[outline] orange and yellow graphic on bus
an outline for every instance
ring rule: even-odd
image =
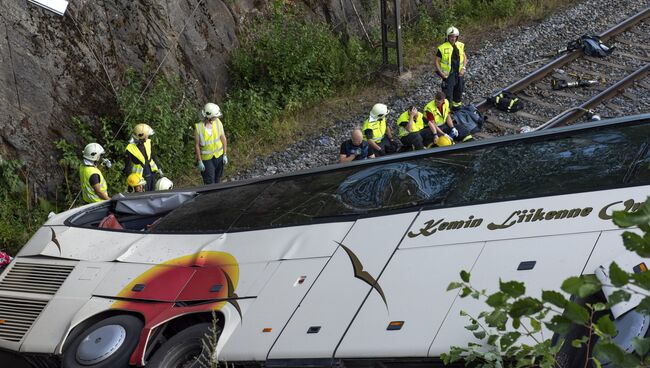
[[[198,253],[175,258],[154,266],[134,279],[123,288],[116,296],[122,300],[115,302],[112,307],[118,309],[133,309],[132,301],[148,301],[181,303],[185,302],[214,301],[212,309],[220,309],[228,298],[236,297],[235,291],[239,278],[239,269],[236,259],[228,253],[215,251],[203,251]]]

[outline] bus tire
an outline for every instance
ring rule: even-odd
[[[62,368],[124,368],[129,366],[129,359],[138,343],[141,331],[144,325],[140,319],[131,315],[116,315],[100,321],[92,325],[84,331],[76,335],[63,352]]]
[[[210,367],[210,355],[214,348],[209,346],[209,338],[211,323],[199,323],[181,331],[163,344],[153,355],[152,359],[145,365],[158,368],[193,367]],[[209,349],[205,349],[206,345]]]

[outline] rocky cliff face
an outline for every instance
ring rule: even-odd
[[[30,181],[38,192],[52,194],[62,182],[63,173],[57,162],[59,157],[53,143],[61,138],[79,145],[79,152],[85,144],[77,139],[71,117],[79,117],[88,121],[96,121],[99,116],[119,115],[116,106],[116,93],[125,84],[125,71],[130,67],[142,72],[148,64],[147,74],[177,75],[191,85],[198,101],[219,101],[228,85],[226,65],[229,53],[238,46],[238,30],[243,21],[252,14],[262,12],[269,0],[71,0],[66,15],[60,17],[24,0],[2,0],[0,34],[0,157],[6,159],[21,159],[28,163]],[[365,0],[331,0],[327,1],[305,0],[304,4],[315,16],[327,21],[335,28],[363,35],[361,25],[378,24],[378,2]],[[413,3],[403,5],[408,9],[414,9]]]

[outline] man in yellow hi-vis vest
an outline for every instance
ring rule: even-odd
[[[467,64],[467,58],[464,49],[464,43],[458,41],[459,31],[457,28],[452,26],[447,29],[447,41],[440,45],[437,49],[435,60],[436,73],[442,78],[442,89],[452,104],[452,110],[458,110],[462,105],[462,96],[464,89],[464,76]]]
[[[213,103],[207,103],[204,107],[202,113],[204,121],[195,125],[195,151],[197,163],[197,167],[201,172],[204,184],[219,183],[223,171],[223,167],[228,163],[227,152],[227,140],[222,123],[219,118],[222,116],[219,106]]]
[[[110,199],[107,190],[107,183],[98,167],[101,156],[105,151],[101,145],[97,143],[90,143],[84,148],[83,155],[83,162],[79,168],[80,179],[82,195],[82,199],[87,203],[92,203],[99,202]],[[107,166],[110,166],[110,161],[106,160]]]
[[[133,173],[140,174],[146,180],[145,191],[150,191],[154,190],[154,173],[158,174],[161,178],[164,176],[153,150],[152,143],[149,137],[155,134],[153,130],[148,124],[140,123],[135,126],[133,131],[132,138],[126,148],[125,155],[125,166],[123,172],[125,177]]]

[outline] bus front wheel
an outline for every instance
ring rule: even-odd
[[[76,336],[65,350],[63,355],[62,368],[121,368],[128,367],[130,357],[139,341],[140,333],[143,327],[143,323],[139,318],[129,315],[117,315],[102,320],[94,324]]]
[[[210,343],[209,335],[213,333],[210,328],[211,323],[200,323],[183,330],[164,343],[154,354],[152,359],[145,365],[158,368],[167,368],[186,367],[190,368],[209,367],[211,359],[211,354],[214,348]],[[219,331],[215,331],[218,335]]]

